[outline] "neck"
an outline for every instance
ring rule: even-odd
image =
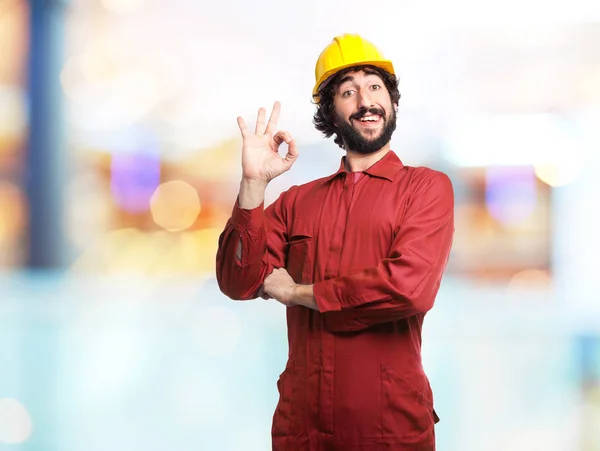
[[[366,170],[385,156],[390,150],[390,145],[389,143],[377,151],[370,154],[363,154],[350,150],[347,151],[345,158],[345,169],[349,172],[360,172]]]

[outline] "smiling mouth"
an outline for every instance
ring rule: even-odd
[[[374,114],[368,114],[363,116],[359,119],[354,119],[359,123],[364,126],[369,126],[376,125],[380,123],[382,119],[380,115]]]

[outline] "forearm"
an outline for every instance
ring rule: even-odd
[[[362,330],[377,324],[405,319],[409,317],[424,314],[432,308],[439,288],[444,267],[439,268],[433,268],[429,276],[425,277],[417,287],[406,290],[402,288],[403,284],[401,280],[396,279],[385,283],[381,280],[366,290],[362,286],[364,295],[360,296],[361,286],[350,284],[341,290],[323,291],[321,283],[313,289],[318,310],[323,314],[325,329],[331,332],[345,332]],[[346,294],[354,292],[359,293],[357,298]],[[360,302],[366,300],[371,302]],[[336,303],[339,307],[335,308]]]
[[[243,178],[240,184],[240,188],[238,196],[238,203],[241,209],[251,210],[260,206],[264,201],[267,183],[262,181]],[[242,261],[242,241],[240,237],[236,250],[236,257],[238,261]]]
[[[303,285],[297,284],[292,291],[292,297],[291,301],[293,305],[301,305],[315,310],[319,310],[318,309],[314,295],[313,285]]]
[[[388,258],[381,261],[377,266],[368,268],[358,273],[322,281],[315,284],[313,291],[319,311],[323,313],[331,312],[330,318],[347,319],[358,328],[382,322],[396,320],[425,313],[432,308],[449,258],[453,234],[453,222],[451,217],[427,235],[435,252],[430,253],[426,258],[408,248],[404,249],[400,247]],[[349,313],[336,314],[345,311]]]
[[[253,209],[242,209],[239,198],[233,210],[232,215],[219,239],[219,246],[217,256],[217,278],[222,291],[230,297],[237,299],[248,299],[254,297],[264,278],[265,266],[264,258],[266,251],[266,233],[264,225],[264,214],[261,203]],[[240,191],[244,191],[243,187]]]
[[[406,317],[424,313],[432,308],[449,256],[453,227],[449,221],[436,233],[429,236],[436,245],[436,254],[429,259],[425,259],[416,253],[407,252],[398,252],[399,257],[384,259],[376,266],[368,268],[358,273],[317,282],[314,288],[314,295],[321,312],[348,310],[354,310],[358,313],[372,315],[368,310],[376,310],[393,312],[395,317]]]
[[[238,198],[240,208],[250,210],[257,208],[264,202],[265,196],[265,191],[267,186],[267,182],[253,179],[245,179],[244,177],[240,183],[240,189]]]

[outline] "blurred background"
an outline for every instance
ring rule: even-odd
[[[219,292],[214,276],[217,240],[235,201],[241,173],[238,114],[253,124],[257,108],[282,101],[281,127],[296,136],[301,156],[292,170],[269,185],[267,204],[290,186],[336,172],[343,151],[323,138],[312,127],[314,67],[318,55],[336,34],[361,33],[395,62],[402,95],[393,147],[406,165],[425,165],[445,172],[453,179],[456,195],[456,235],[448,270],[435,306],[425,319],[423,357],[441,419],[437,429],[439,451],[600,451],[600,177],[600,1],[476,0],[326,1],[285,2],[232,0],[209,2],[185,0],[0,0],[0,449],[57,451],[176,450],[261,451],[270,449],[270,425],[277,398],[276,381],[287,357],[285,307],[270,301],[233,302]]]

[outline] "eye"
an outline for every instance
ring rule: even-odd
[[[351,96],[354,91],[352,90],[347,90],[342,93],[342,97],[347,97]]]
[[[372,91],[373,90],[377,90],[381,89],[381,86],[377,84],[375,84],[371,86]]]

